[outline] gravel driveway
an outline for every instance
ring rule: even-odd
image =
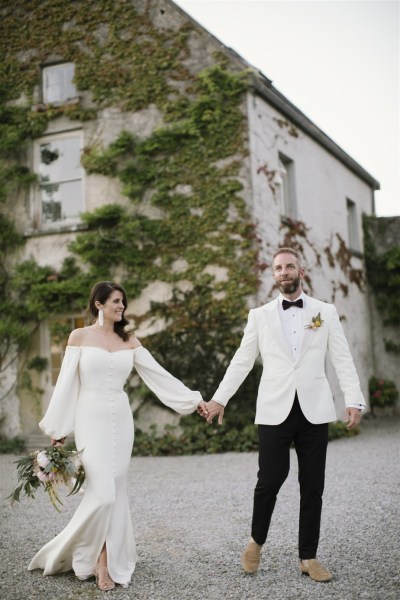
[[[1,600],[94,600],[106,597],[118,600],[295,600],[400,600],[400,573],[399,419],[365,420],[360,436],[331,442],[329,446],[319,558],[335,575],[330,583],[319,584],[299,573],[297,558],[298,487],[296,457],[291,455],[291,472],[280,492],[259,573],[245,576],[240,567],[240,556],[249,535],[253,493],[257,469],[257,455],[253,453],[174,457],[134,457],[131,462],[129,477],[129,494],[139,559],[131,586],[127,590],[118,586],[113,592],[99,592],[93,581],[79,582],[71,573],[43,578],[41,571],[27,572],[26,567],[34,553],[68,522],[79,500],[77,496],[67,499],[61,514],[55,512],[44,493],[39,492],[34,502],[26,499],[12,507],[4,498],[12,487],[15,456],[0,455],[1,477],[1,573],[0,594]]]

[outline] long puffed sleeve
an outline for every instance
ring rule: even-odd
[[[162,367],[144,347],[140,346],[134,350],[134,359],[135,369],[144,382],[155,394],[160,400],[164,404],[180,414],[189,414],[194,412],[202,398],[200,392],[191,390]]]
[[[66,436],[73,431],[74,427],[75,412],[80,385],[79,373],[78,366],[81,353],[81,347],[67,345],[60,371],[52,397],[48,408],[44,417],[39,424],[39,427],[49,436],[54,439],[59,439]]]

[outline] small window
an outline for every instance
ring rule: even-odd
[[[43,68],[42,76],[43,94],[43,103],[62,103],[78,96],[77,90],[73,82],[75,67],[74,63],[65,63],[46,67]]]
[[[292,219],[297,219],[297,212],[295,188],[295,181],[294,162],[290,159],[280,153],[279,157],[278,178],[280,203],[281,214]]]
[[[50,336],[51,340],[50,351],[51,381],[53,387],[56,383],[61,367],[61,365],[70,332],[74,329],[84,327],[85,323],[83,317],[66,317],[68,318],[54,320],[50,324]]]
[[[360,247],[358,231],[358,227],[357,210],[355,202],[347,198],[347,216],[348,236],[348,240],[349,248],[359,253]]]
[[[44,226],[50,224],[67,224],[79,221],[79,215],[84,210],[83,193],[83,171],[80,163],[81,147],[81,134],[76,132],[55,137],[43,138],[36,143],[35,152],[35,169],[39,177],[39,196],[37,204],[39,215],[38,221]]]

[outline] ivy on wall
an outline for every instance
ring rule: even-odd
[[[125,131],[107,148],[87,147],[81,160],[86,170],[120,180],[123,193],[130,201],[128,206],[106,205],[81,216],[88,229],[77,236],[59,273],[30,259],[11,268],[11,262],[4,266],[8,297],[15,302],[15,309],[1,326],[11,341],[24,346],[33,329],[28,327],[51,315],[80,312],[86,302],[88,290],[95,280],[118,277],[126,287],[130,298],[135,297],[151,282],[162,280],[171,286],[171,300],[152,304],[149,313],[136,320],[163,318],[167,328],[144,341],[162,363],[190,386],[210,397],[239,341],[247,310],[247,298],[256,292],[258,284],[258,250],[254,229],[242,198],[239,177],[240,160],[247,152],[241,103],[247,86],[243,76],[220,64],[193,75],[182,65],[189,52],[187,41],[191,27],[183,26],[178,32],[153,26],[148,2],[143,13],[135,8],[144,4],[110,0],[70,3],[43,1],[30,3],[30,19],[24,18],[26,5],[17,1],[12,8],[0,9],[7,42],[2,49],[6,67],[0,73],[2,98],[0,154],[6,165],[0,175],[0,197],[3,201],[1,233],[11,255],[23,241],[16,230],[9,210],[16,192],[9,174],[15,173],[16,185],[30,185],[36,178],[24,167],[27,144],[44,133],[50,120],[62,115],[81,121],[94,118],[107,105],[134,112],[155,103],[164,116],[165,126],[141,141]],[[90,92],[90,101],[85,95],[64,106],[43,106],[38,95],[40,65],[51,60],[74,61],[77,92]],[[153,206],[159,217],[147,217],[140,208],[144,202]],[[22,337],[19,325],[23,306],[27,326]],[[242,387],[242,398],[253,384],[251,377]]]
[[[17,0],[10,5],[0,5],[2,24],[0,75],[0,244],[1,250],[0,278],[5,292],[0,302],[1,361],[6,365],[9,349],[15,345],[25,347],[40,320],[60,314],[82,312],[90,286],[97,280],[118,278],[125,286],[130,298],[136,297],[154,280],[170,285],[171,297],[167,302],[153,302],[148,313],[136,318],[136,323],[158,318],[165,323],[165,329],[143,341],[169,370],[209,398],[221,377],[239,341],[247,311],[247,299],[257,291],[261,266],[258,255],[259,242],[241,194],[240,166],[248,150],[242,106],[247,83],[243,75],[232,72],[224,61],[194,74],[185,67],[185,59],[190,58],[191,25],[185,24],[178,29],[156,27],[152,18],[153,2],[110,0],[64,2],[60,0],[33,0],[29,3]],[[86,146],[81,162],[88,173],[98,173],[118,181],[128,205],[106,205],[81,216],[87,229],[77,235],[59,272],[29,260],[15,265],[15,258],[24,241],[15,227],[12,211],[15,196],[35,182],[35,177],[26,166],[26,151],[32,140],[44,134],[50,121],[62,115],[82,122],[99,118],[101,110],[111,105],[130,112],[156,105],[163,117],[164,125],[143,140],[123,131],[109,147]],[[37,91],[40,87],[40,66],[58,61],[75,63],[75,81],[79,97],[61,106],[44,105]],[[257,366],[230,404],[227,419],[241,429],[253,416],[259,370]],[[304,242],[313,249],[318,266],[322,258],[309,240],[307,227],[302,222],[287,222],[283,227],[283,245],[292,245],[304,252]],[[359,286],[360,280],[352,279],[350,257],[339,249],[336,257],[347,277]],[[287,121],[279,121],[279,127],[293,137],[299,134]]]
[[[376,303],[378,308],[383,316],[384,323],[396,326],[400,325],[400,298],[399,294],[400,284],[400,245],[396,244],[387,250],[382,252],[378,252],[374,238],[374,231],[373,226],[377,226],[377,232],[385,240],[386,233],[384,220],[380,220],[375,217],[364,216],[363,224],[365,245],[365,262],[368,282],[373,290]],[[390,342],[385,344],[387,351],[396,353],[396,343]]]
[[[216,161],[243,152],[244,144],[240,101],[245,88],[239,76],[216,66],[202,72],[193,85],[194,99],[188,103],[180,119],[141,141],[124,131],[107,149],[87,148],[83,160],[85,170],[119,178],[123,192],[131,200],[132,208],[127,210],[119,206],[104,206],[83,217],[90,230],[78,235],[71,248],[104,276],[117,265],[126,273],[125,284],[130,296],[137,296],[146,285],[159,279],[172,285],[172,299],[162,303],[154,302],[150,311],[136,320],[137,324],[150,318],[161,318],[168,324],[167,331],[152,335],[146,342],[160,359],[192,386],[199,386],[198,373],[202,373],[201,389],[207,397],[212,393],[237,345],[247,310],[246,299],[258,289],[258,254],[254,239],[254,228],[249,220],[244,202],[238,193],[241,187],[237,179],[239,165],[237,161],[228,161],[227,166],[217,167]],[[163,216],[150,218],[140,213],[140,205],[144,195]],[[211,265],[223,271],[223,280],[219,281],[206,269]],[[190,282],[186,290],[179,287],[182,279]],[[230,219],[230,212],[235,210],[236,218]],[[182,266],[176,268],[177,259]]]
[[[78,91],[91,91],[94,108],[116,105],[123,110],[135,111],[154,103],[163,108],[168,108],[171,96],[177,95],[175,82],[190,79],[190,75],[181,62],[188,55],[186,40],[191,26],[184,25],[178,31],[156,27],[151,18],[152,2],[108,0],[65,2],[61,0],[31,0],[28,8],[25,0],[17,0],[11,4],[1,6],[2,32],[2,53],[5,58],[0,78],[5,84],[7,99],[19,99],[25,96],[30,104],[35,100],[35,91],[39,82],[39,67],[50,61],[74,62],[76,67],[75,81]],[[74,110],[66,105],[63,110]],[[35,121],[35,113],[30,116]],[[54,106],[50,110],[57,111]]]
[[[352,263],[353,254],[351,250],[346,246],[345,242],[339,233],[333,234],[324,250],[325,257],[318,249],[312,238],[311,229],[306,223],[300,220],[296,220],[286,217],[282,217],[281,222],[280,229],[282,233],[280,247],[290,247],[296,250],[303,258],[304,264],[308,264],[307,257],[310,250],[314,256],[314,264],[315,268],[320,269],[324,268],[323,260],[325,259],[329,267],[333,269],[338,265],[344,276],[346,282],[331,280],[332,297],[329,299],[333,304],[335,301],[335,295],[338,290],[346,297],[349,292],[349,284],[354,283],[362,293],[365,289],[364,273],[362,269],[354,267]],[[312,268],[307,268],[304,279],[307,293],[313,293]],[[277,286],[275,284],[270,291],[270,295]],[[340,318],[345,319],[345,315]]]

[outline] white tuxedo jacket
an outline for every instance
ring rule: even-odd
[[[278,298],[259,308],[250,310],[248,320],[240,346],[236,352],[213,398],[225,406],[230,398],[237,390],[253,366],[256,359],[260,353],[263,363],[263,369],[258,391],[255,424],[277,425],[284,421],[290,412],[296,391],[302,411],[309,422],[316,424],[337,420],[332,394],[325,372],[325,358],[328,353],[337,374],[344,397],[346,406],[354,404],[365,405],[354,363],[335,306],[307,296],[304,310],[304,323],[308,325],[319,312],[323,321],[322,327],[304,330],[302,345],[297,359],[294,358],[284,335],[279,314]]]

